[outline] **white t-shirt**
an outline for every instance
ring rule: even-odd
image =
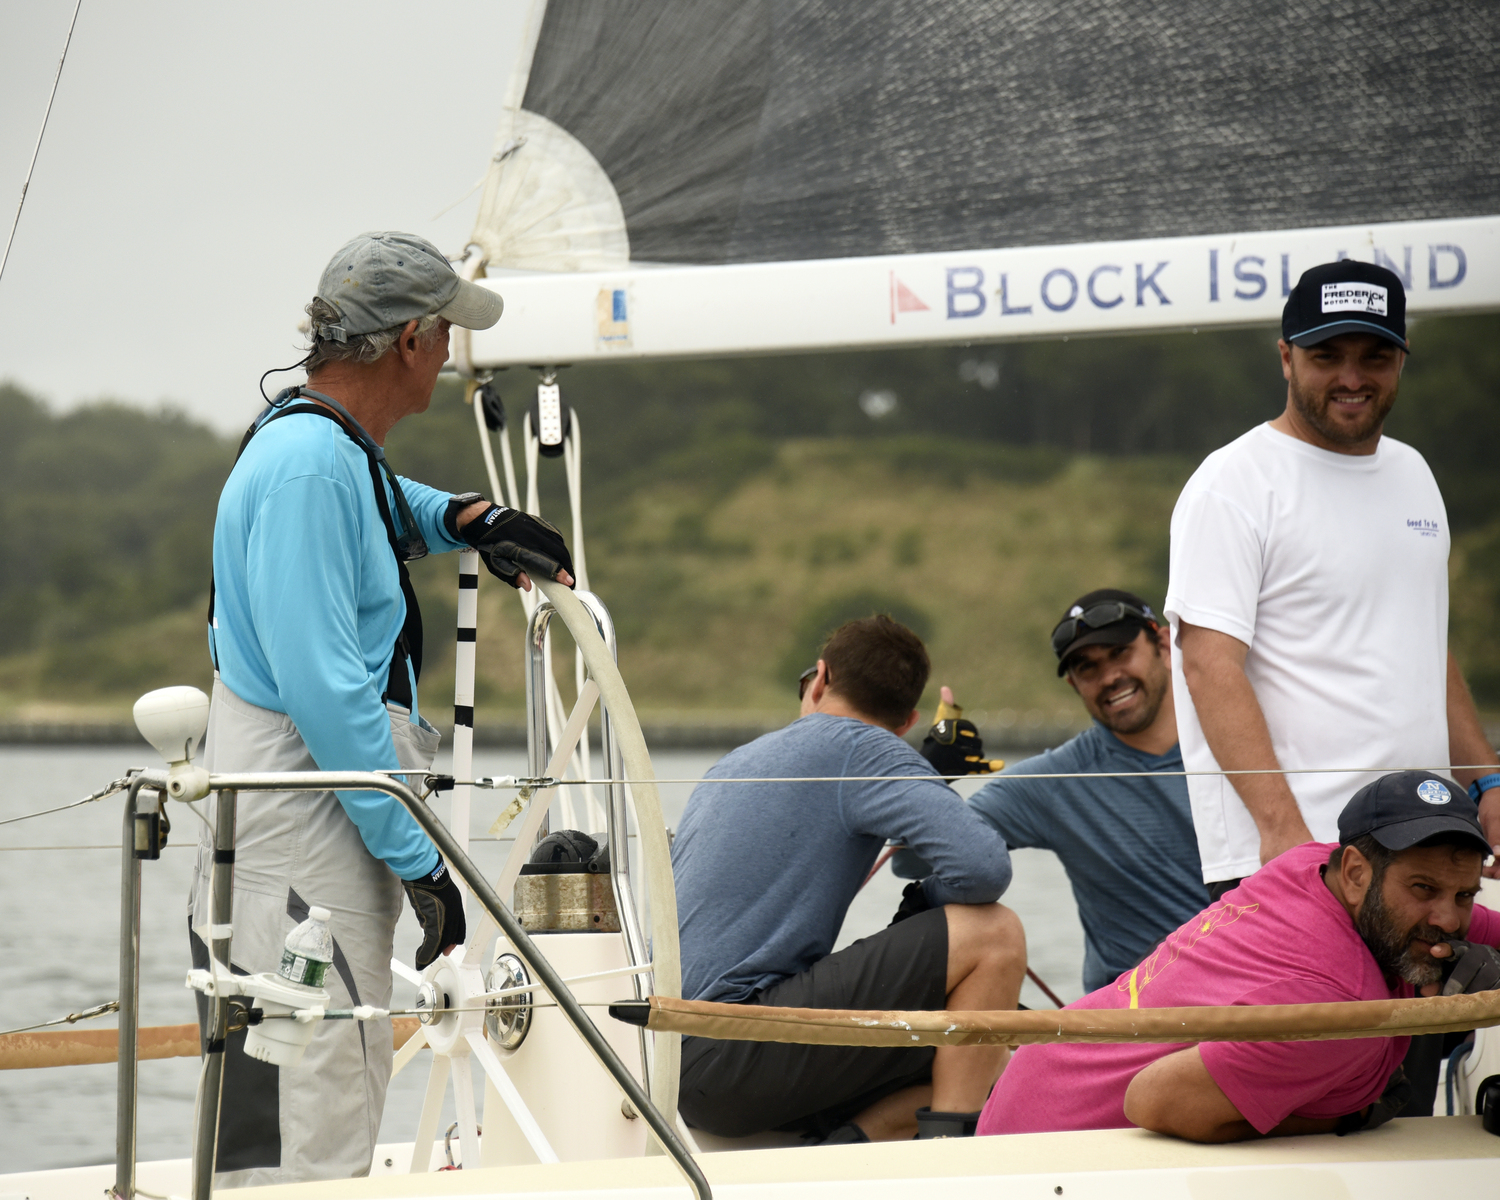
[[[1449,769],[1446,693],[1449,534],[1443,500],[1428,465],[1413,448],[1384,436],[1372,456],[1328,452],[1264,425],[1259,426],[1206,458],[1179,496],[1171,522],[1170,582],[1165,608],[1172,629],[1174,697],[1183,758],[1187,771],[1220,769],[1208,747],[1181,670],[1180,622],[1225,632],[1249,646],[1245,669],[1264,713],[1278,761],[1283,768],[1374,767],[1373,773],[1287,774],[1287,780],[1315,840],[1337,841],[1337,816],[1357,788],[1393,768]],[[1227,777],[1189,776],[1189,789],[1206,883],[1245,876],[1260,868],[1258,829]]]

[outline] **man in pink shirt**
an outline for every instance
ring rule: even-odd
[[[1357,792],[1339,815],[1339,844],[1308,843],[1281,854],[1167,938],[1139,965],[1069,1008],[1086,1009],[1341,1002],[1487,990],[1500,984],[1500,915],[1473,903],[1489,848],[1472,801],[1451,781],[1425,771],[1387,775]],[[988,1100],[978,1126],[979,1135],[1138,1126],[1200,1142],[1372,1128],[1400,1112],[1408,1091],[1399,1069],[1410,1039],[1401,1037],[1278,1043],[1041,1045],[1019,1048]]]

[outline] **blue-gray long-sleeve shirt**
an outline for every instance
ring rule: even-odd
[[[1063,745],[1011,766],[973,795],[968,803],[1014,848],[1042,848],[1056,852],[1068,875],[1085,935],[1084,989],[1093,992],[1136,965],[1160,939],[1184,923],[1210,903],[1202,876],[1185,777],[1154,773],[1184,769],[1177,747],[1158,757],[1129,747],[1097,723]],[[1146,772],[1151,774],[1091,779],[1028,778],[1054,772]],[[898,875],[920,877],[923,865],[903,852],[891,864]]]
[[[801,972],[831,952],[849,906],[888,839],[915,848],[932,867],[923,889],[930,904],[994,902],[1010,882],[1011,868],[1004,840],[943,783],[929,778],[860,782],[850,776],[931,776],[932,768],[913,748],[890,732],[851,718],[812,713],[721,758],[692,793],[675,838],[672,856],[679,913],[684,997],[738,1003],[764,987]],[[717,778],[835,777],[833,782],[715,783]]]

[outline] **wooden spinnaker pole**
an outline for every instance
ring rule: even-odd
[[[611,1006],[611,1014],[637,1022],[643,1015],[648,1029],[721,1039],[846,1046],[1009,1045],[1060,1043],[1189,1043],[1207,1041],[1293,1041],[1406,1036],[1500,1026],[1500,990],[1454,996],[1291,1005],[1029,1011],[876,1011],[805,1009],[694,1001],[652,996],[647,1009],[627,1003]]]
[[[113,1028],[83,1030],[44,1030],[0,1036],[0,1070],[117,1062],[117,1031]],[[139,1031],[139,1059],[158,1059],[200,1056],[199,1025],[189,1024],[143,1028]],[[398,1050],[419,1026],[416,1017],[393,1017],[394,1045]]]

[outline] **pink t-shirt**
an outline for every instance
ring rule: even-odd
[[[1069,1009],[1296,1004],[1410,997],[1413,989],[1404,982],[1391,989],[1344,909],[1328,890],[1319,872],[1335,845],[1310,842],[1281,855],[1172,934],[1140,965],[1072,1005]],[[1279,1043],[1202,1043],[1201,1054],[1209,1073],[1242,1115],[1263,1134],[1288,1117],[1338,1118],[1375,1102],[1408,1049],[1409,1037]],[[1129,1127],[1122,1108],[1128,1084],[1143,1067],[1185,1046],[1157,1044],[1058,1044],[1018,1048],[984,1108],[977,1130],[980,1135]],[[1500,915],[1475,904],[1467,937],[1473,941],[1500,945]]]

